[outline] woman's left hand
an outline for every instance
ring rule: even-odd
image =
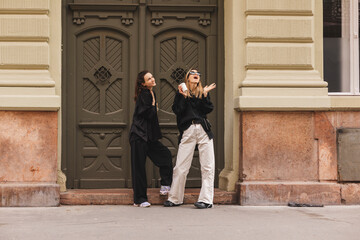
[[[206,85],[203,89],[204,96],[206,97],[208,93],[209,92],[214,89],[216,88],[216,84],[214,83],[213,83],[208,86]]]
[[[152,90],[150,90],[150,92],[152,96],[152,106],[155,106],[155,98],[154,94]]]

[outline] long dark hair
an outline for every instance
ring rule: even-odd
[[[138,97],[142,90],[146,88],[141,84],[145,83],[144,76],[148,73],[150,72],[147,70],[142,70],[144,71],[139,72],[137,76],[135,87],[135,95],[134,100],[136,101]]]

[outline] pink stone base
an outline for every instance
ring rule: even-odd
[[[336,205],[341,204],[341,185],[333,183],[303,182],[243,182],[238,184],[239,196],[241,205],[250,206],[252,205],[257,206],[286,205],[290,202],[313,204]]]
[[[55,183],[57,179],[57,144],[58,131],[57,127],[58,123],[58,112],[0,111],[0,182],[51,182]]]
[[[241,183],[237,186],[240,205],[286,205],[290,202],[331,205],[344,204],[360,204],[360,183],[344,184],[338,182],[337,141],[337,128],[360,128],[360,111],[292,112],[258,112],[242,112],[239,123],[241,127],[240,138],[240,154],[239,159]]]
[[[60,199],[59,187],[56,183],[57,177],[57,162],[58,112],[6,111],[0,111],[0,207],[21,206],[58,206]]]
[[[52,207],[59,206],[60,202],[60,189],[58,184],[50,183],[0,183],[0,207]]]
[[[360,184],[358,183],[355,183],[351,184],[343,184],[341,187],[341,200],[343,204],[350,205],[356,205],[360,204]]]

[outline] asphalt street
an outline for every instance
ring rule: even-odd
[[[237,239],[262,240],[266,239],[287,240],[297,239],[305,240],[309,239],[320,240],[360,240],[360,206],[328,206],[316,208],[270,207],[253,207],[217,205],[210,209],[196,209],[191,205],[184,205],[179,207],[167,208],[160,206],[152,206],[146,209],[130,206],[109,205],[107,206],[65,206],[50,208],[0,208],[0,240],[8,240],[12,239],[29,240],[84,239],[88,240],[97,239],[165,239],[169,240],[176,239],[194,239],[198,240],[205,239],[209,240],[216,239]]]

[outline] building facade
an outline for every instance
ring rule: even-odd
[[[0,206],[58,206],[61,192],[73,188],[131,188],[127,135],[134,103],[131,99],[137,72],[146,68],[154,73],[158,84],[156,91],[159,98],[159,117],[164,137],[163,141],[175,158],[177,146],[175,117],[171,111],[172,97],[186,70],[194,66],[202,72],[205,83],[216,82],[218,86],[212,97],[217,111],[209,115],[216,137],[216,187],[228,191],[236,191],[241,205],[284,205],[291,201],[303,203],[330,204],[360,204],[360,161],[358,157],[360,150],[360,105],[359,80],[358,1],[342,0],[187,0],[183,1],[145,0],[17,0],[0,0],[0,154]],[[200,183],[199,167],[196,155],[189,177],[188,187],[198,187]],[[158,187],[158,173],[149,165],[149,187]]]

